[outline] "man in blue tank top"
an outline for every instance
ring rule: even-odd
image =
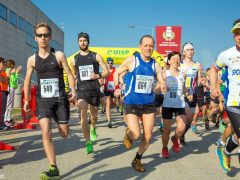
[[[50,48],[51,33],[51,29],[49,25],[45,23],[40,23],[36,25],[35,32],[35,39],[38,44],[38,51],[33,55],[28,58],[26,75],[24,83],[24,106],[23,108],[26,112],[29,111],[29,97],[31,78],[34,69],[36,70],[38,77],[37,107],[37,114],[41,128],[42,132],[42,136],[44,149],[49,162],[50,166],[49,170],[41,173],[41,179],[60,179],[59,170],[57,167],[56,158],[54,147],[52,140],[51,122],[53,118],[57,124],[59,131],[60,136],[64,138],[68,136],[69,131],[69,127],[68,122],[70,117],[69,102],[65,90],[63,76],[63,70],[65,70],[69,80],[69,84],[72,90],[69,95],[71,96],[70,101],[75,101],[76,93],[74,89],[75,85],[73,76],[67,63],[64,53],[58,51],[54,52],[54,50]]]
[[[132,162],[132,165],[136,171],[144,173],[145,169],[141,161],[143,154],[149,146],[152,135],[153,126],[154,126],[155,113],[156,109],[155,110],[154,85],[154,81],[156,77],[162,88],[162,89],[166,88],[163,79],[162,74],[162,70],[159,64],[155,62],[155,60],[151,58],[154,48],[155,41],[153,37],[148,35],[144,35],[140,40],[139,49],[140,47],[140,53],[134,56],[127,58],[120,66],[117,71],[117,74],[120,75],[123,73],[128,72],[128,77],[130,81],[129,85],[126,88],[124,100],[126,119],[128,127],[123,142],[126,148],[130,148],[132,146],[132,142],[140,137],[141,131],[139,120],[141,118],[143,125],[144,133],[136,156]],[[114,84],[116,85],[115,89],[117,89],[115,94],[120,94],[119,84]],[[119,82],[116,79],[115,82]]]

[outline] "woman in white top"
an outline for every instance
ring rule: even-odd
[[[184,92],[184,85],[185,81],[183,73],[180,72],[178,68],[179,68],[181,55],[179,52],[172,52],[168,54],[168,62],[170,65],[170,69],[165,71],[163,75],[164,78],[166,83],[167,88],[167,92],[164,95],[164,99],[162,107],[162,116],[164,125],[164,129],[162,137],[162,142],[163,146],[162,153],[163,158],[170,158],[168,150],[168,143],[171,131],[173,113],[175,114],[177,127],[175,133],[171,138],[171,139],[173,143],[173,147],[172,147],[174,152],[178,153],[180,150],[178,139],[183,135],[185,127],[185,120],[186,122],[185,112],[184,107],[185,109]]]

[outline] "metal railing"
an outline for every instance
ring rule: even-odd
[[[22,83],[23,85],[25,77],[25,76],[21,74],[19,74],[19,79]],[[31,81],[31,85],[37,85],[38,83],[32,80]]]

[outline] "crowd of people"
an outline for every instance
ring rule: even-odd
[[[37,114],[42,132],[43,146],[50,165],[49,169],[41,174],[41,179],[60,179],[60,174],[57,164],[55,151],[52,139],[51,123],[53,119],[56,123],[61,137],[66,138],[69,132],[70,107],[68,103],[75,103],[79,110],[81,126],[85,140],[86,154],[94,153],[93,143],[97,138],[96,123],[97,123],[100,103],[102,114],[106,113],[108,127],[112,128],[113,124],[111,116],[111,108],[118,107],[123,116],[126,128],[123,144],[126,149],[130,149],[135,140],[142,138],[135,156],[132,161],[132,167],[138,172],[144,172],[145,168],[141,161],[144,153],[150,144],[156,117],[161,115],[159,128],[162,135],[162,157],[168,159],[170,155],[168,145],[171,139],[173,151],[178,154],[187,143],[185,136],[190,128],[195,134],[198,130],[197,121],[201,114],[206,130],[209,130],[209,121],[213,122],[222,135],[218,141],[217,152],[222,169],[227,172],[231,171],[230,155],[232,151],[240,145],[240,85],[239,81],[240,69],[240,18],[233,23],[232,33],[234,37],[235,45],[220,54],[213,66],[204,72],[200,63],[194,60],[194,45],[189,42],[184,44],[181,52],[170,52],[164,60],[164,67],[160,66],[152,57],[155,41],[153,37],[149,35],[142,36],[139,43],[139,52],[135,52],[132,56],[127,58],[118,68],[114,68],[114,59],[108,56],[106,65],[100,54],[93,52],[89,50],[90,36],[86,33],[78,33],[77,40],[80,49],[68,65],[64,52],[56,51],[49,46],[52,35],[50,26],[45,23],[39,23],[35,28],[35,39],[38,45],[38,51],[28,58],[26,74],[24,84],[24,111],[29,111],[31,75],[35,69],[37,76],[38,87],[37,98]],[[15,63],[12,59],[5,62],[3,58],[0,58],[0,80],[2,99],[2,111],[0,119],[1,127],[11,127],[11,112],[13,105],[14,92],[17,87],[18,74],[21,70],[21,66],[15,68]],[[69,81],[70,92],[66,92],[63,77],[63,69],[66,73]],[[170,137],[173,122],[177,124],[174,134]],[[141,137],[141,128],[143,128],[143,134]],[[98,71],[101,66],[102,72]]]

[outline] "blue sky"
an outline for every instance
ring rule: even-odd
[[[151,34],[151,28],[158,25],[177,26],[182,26],[182,44],[185,42],[193,42],[195,50],[195,55],[194,59],[203,64],[204,68],[210,67],[220,52],[234,45],[233,36],[230,32],[233,21],[240,18],[239,9],[239,0],[150,0],[65,0],[31,0],[38,7],[52,20],[60,27],[62,22],[64,26],[65,40],[65,53],[68,57],[79,49],[77,42],[77,34],[80,32],[87,32],[90,36],[90,46],[120,47],[137,47],[141,36],[147,34]],[[128,27],[130,25],[149,27],[149,29],[136,28],[132,29]]]

